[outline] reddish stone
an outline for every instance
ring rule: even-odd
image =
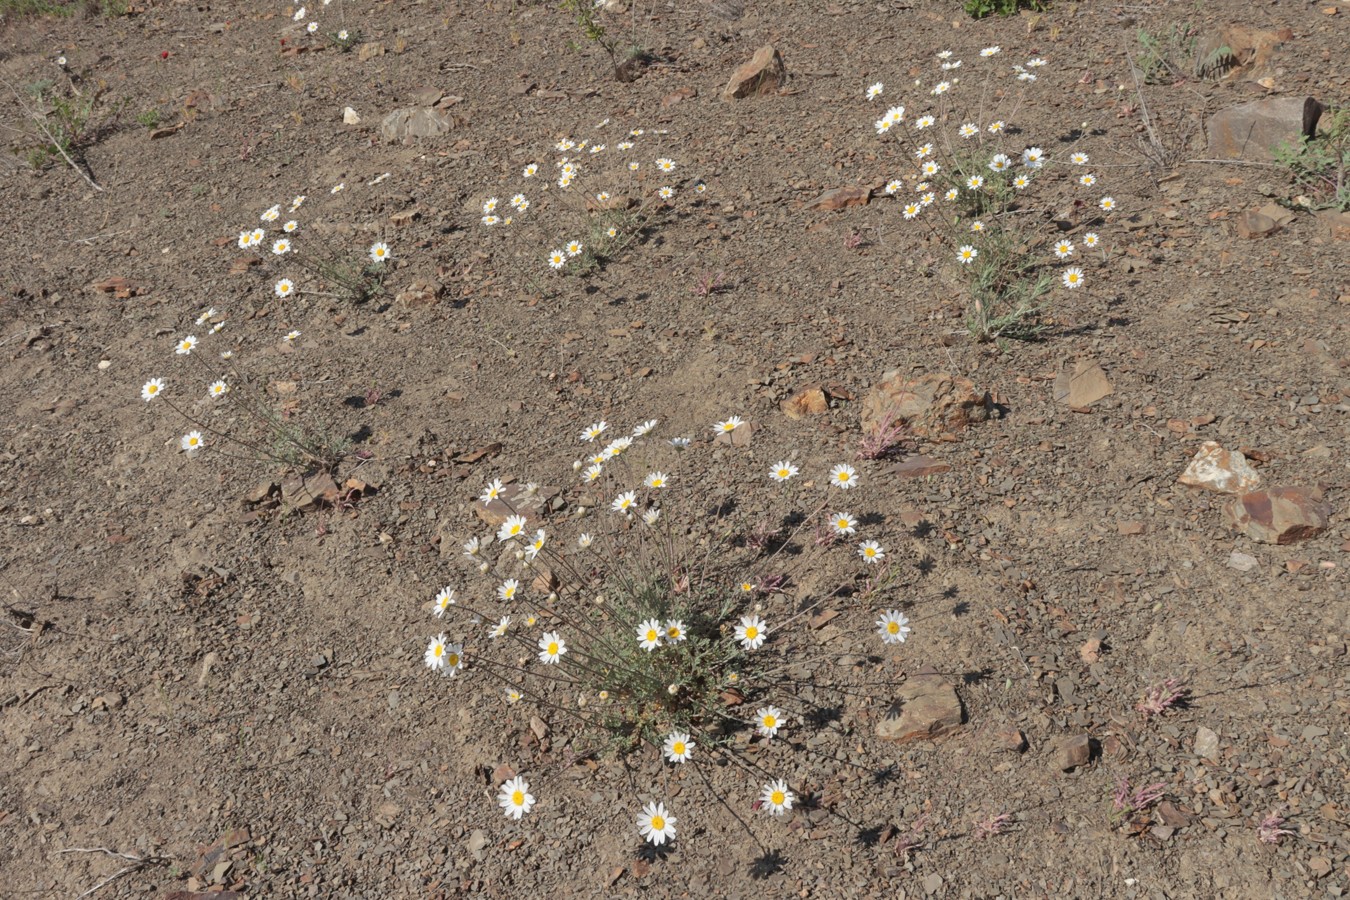
[[[1330,506],[1324,501],[1321,490],[1314,488],[1280,487],[1244,494],[1234,499],[1225,509],[1225,514],[1232,526],[1258,541],[1282,545],[1313,537],[1326,530],[1331,512]]]

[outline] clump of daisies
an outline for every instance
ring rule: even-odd
[[[1046,61],[1038,57],[1005,67],[1001,48],[994,46],[981,50],[968,69],[949,50],[937,54],[938,73],[929,80],[916,79],[911,106],[892,105],[873,124],[879,139],[902,160],[901,171],[884,188],[898,201],[903,219],[924,232],[969,291],[966,324],[975,340],[1032,339],[1043,333],[1052,291],[1077,291],[1087,285],[1086,264],[1107,258],[1101,233],[1117,208],[1114,198],[1105,192],[1087,154],[1075,143],[1057,147],[1053,153],[1028,141],[1014,122],[1028,92],[1040,77]],[[1003,97],[1007,108],[988,109],[984,104],[992,97]],[[964,85],[962,75],[978,67],[975,85]],[[881,96],[880,84],[866,88],[869,101]]]
[[[140,398],[150,411],[170,410],[184,425],[181,436],[173,445],[186,456],[207,455],[275,464],[297,472],[325,471],[331,473],[348,454],[351,444],[332,429],[306,424],[295,405],[276,408],[267,400],[266,391],[244,374],[235,350],[216,335],[226,327],[229,317],[213,307],[203,310],[174,342],[172,360],[176,364],[170,373],[156,373],[141,385]],[[276,344],[294,352],[303,333],[295,329],[277,335]]]
[[[239,233],[237,243],[239,249],[253,253],[270,277],[270,289],[278,300],[295,302],[303,295],[339,298],[354,303],[364,302],[380,294],[393,254],[387,243],[378,240],[363,250],[335,249],[316,232],[302,225],[300,211],[307,201],[306,195],[298,195],[287,204],[275,204],[261,213],[258,224]],[[342,194],[346,184],[340,184],[329,190],[332,196]]]
[[[549,291],[549,277],[592,275],[618,256],[647,240],[656,227],[681,215],[687,207],[698,202],[707,187],[660,148],[665,132],[635,127],[623,132],[606,119],[595,126],[591,138],[560,137],[544,156],[504,175],[500,184],[476,199],[481,211],[478,227],[490,247],[499,247],[513,256],[512,270],[524,273],[525,285],[533,291]]]
[[[354,48],[362,39],[361,31],[343,24],[342,5],[338,6],[338,22],[321,24],[319,18],[326,13],[333,0],[313,0],[309,5],[302,5],[295,9],[291,17],[296,26],[303,28],[305,35],[314,38],[322,37],[340,51],[347,52]]]
[[[911,632],[910,621],[895,599],[895,576],[884,533],[853,512],[865,476],[847,462],[806,473],[789,458],[749,474],[753,486],[733,486],[735,503],[698,504],[688,496],[686,472],[714,466],[698,458],[720,446],[739,447],[752,426],[735,415],[711,426],[699,440],[681,436],[657,440],[655,419],[622,431],[601,419],[575,437],[581,453],[564,489],[493,479],[477,499],[496,530],[469,536],[455,571],[429,604],[439,630],[422,657],[431,671],[498,694],[507,708],[522,702],[551,717],[555,730],[576,726],[620,754],[645,751],[672,768],[733,764],[747,775],[742,791],[721,799],[751,815],[786,816],[806,791],[805,772],[782,737],[810,729],[823,707],[843,703],[846,692],[831,695],[827,677],[794,674],[820,651],[806,626],[829,593],[798,593],[795,573],[819,572],[830,553],[861,589],[845,586],[868,624],[858,641],[878,653],[899,652]],[[704,805],[684,798],[682,810],[660,795],[633,813],[640,835],[657,846],[677,837],[676,822]],[[497,801],[513,819],[530,812],[528,787],[506,782]],[[770,510],[770,524],[734,512],[735,507]],[[548,811],[547,787],[539,786],[539,809]],[[715,465],[729,476],[727,459]]]

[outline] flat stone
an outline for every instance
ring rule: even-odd
[[[501,526],[509,516],[516,515],[524,516],[529,527],[535,527],[543,515],[546,501],[542,489],[531,497],[525,495],[524,485],[510,484],[503,487],[498,497],[487,504],[475,503],[474,509],[480,520],[489,527],[495,529]]]
[[[1259,565],[1259,560],[1255,557],[1239,551],[1232,551],[1226,564],[1237,571],[1246,572],[1253,570]]]
[[[359,125],[361,121],[361,117],[359,115],[351,106],[344,108],[343,115],[343,120],[346,125]]]
[[[989,392],[980,392],[968,378],[941,373],[932,373],[913,378],[896,371],[888,371],[863,400],[861,414],[862,428],[865,433],[875,433],[883,424],[908,426],[916,435],[933,437],[946,433],[960,431],[973,424],[987,421],[994,407]]]
[[[785,68],[780,53],[771,45],[765,45],[757,50],[751,60],[738,67],[733,73],[722,93],[722,100],[727,101],[768,93],[777,90],[786,78]]]
[[[904,743],[932,739],[943,735],[959,727],[963,720],[962,706],[953,686],[939,674],[914,675],[900,686],[896,700],[876,728],[878,737]]]
[[[1253,101],[1223,110],[1207,119],[1206,130],[1209,137],[1209,154],[1216,158],[1273,161],[1273,149],[1283,144],[1296,144],[1303,133],[1305,102],[1313,98],[1293,97],[1281,97]]]
[[[415,139],[435,138],[450,131],[455,127],[455,120],[441,109],[417,108],[410,108],[397,109],[385,117],[381,123],[380,129],[382,137],[389,142],[411,143]]]
[[[1316,536],[1327,529],[1331,510],[1319,488],[1278,487],[1267,490],[1246,493],[1237,497],[1224,508],[1225,517],[1233,527],[1259,542],[1284,545]]]
[[[870,200],[873,190],[869,187],[843,187],[826,191],[806,205],[806,209],[811,210],[837,210],[855,206],[866,206]]]
[[[1193,744],[1193,749],[1196,756],[1203,759],[1218,760],[1219,738],[1216,732],[1201,725],[1197,730]]]
[[[1057,377],[1052,388],[1054,399],[1073,408],[1084,409],[1114,393],[1114,389],[1102,368],[1095,360],[1078,360],[1072,367],[1065,368]]]
[[[1056,768],[1066,772],[1085,765],[1091,760],[1092,752],[1090,737],[1084,733],[1061,739],[1056,743],[1054,753],[1054,764]]]
[[[949,472],[952,468],[950,464],[925,455],[914,455],[896,464],[892,470],[895,475],[901,478],[914,478],[930,476]]]
[[[1249,492],[1257,488],[1261,480],[1259,475],[1241,452],[1226,450],[1216,442],[1208,441],[1202,445],[1178,480],[1182,484],[1223,493],[1237,494]]]

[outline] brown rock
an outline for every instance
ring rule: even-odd
[[[1223,493],[1240,494],[1255,490],[1260,485],[1260,477],[1240,451],[1228,451],[1216,442],[1208,441],[1202,445],[1178,480],[1179,483]]]
[[[884,374],[881,380],[863,400],[861,417],[863,432],[872,433],[890,416],[889,424],[907,425],[917,436],[931,436],[962,430],[968,426],[988,419],[993,406],[989,392],[979,392],[969,379],[941,373],[926,374],[912,379],[895,370]]]
[[[820,387],[815,385],[804,388],[780,404],[782,411],[791,419],[797,420],[810,415],[820,415],[828,412],[829,408],[828,398]]]
[[[1102,643],[1099,639],[1090,639],[1081,646],[1079,651],[1080,657],[1086,664],[1093,664],[1099,661],[1101,657]]]
[[[951,465],[925,455],[914,455],[896,464],[892,471],[896,475],[901,478],[914,478],[923,477],[945,473],[951,471]]]
[[[698,93],[695,88],[686,86],[675,91],[667,95],[662,99],[661,104],[662,108],[668,108],[686,100],[692,99],[697,97]]]
[[[1258,209],[1243,211],[1236,219],[1235,226],[1239,235],[1246,239],[1254,239],[1268,236],[1282,229],[1294,219],[1294,213],[1274,203],[1265,205]]]
[[[1329,236],[1334,240],[1341,241],[1350,241],[1350,212],[1343,212],[1330,209],[1317,211],[1315,214],[1318,220],[1327,228]]]
[[[904,743],[936,738],[959,727],[963,720],[962,705],[953,687],[941,675],[928,674],[912,676],[900,687],[896,701],[875,730],[879,737]]]
[[[872,195],[872,189],[868,187],[842,187],[826,191],[806,205],[806,209],[811,210],[837,210],[849,207],[867,205]]]
[[[1296,143],[1303,132],[1305,100],[1312,98],[1282,97],[1253,101],[1223,110],[1208,119],[1206,125],[1209,141],[1209,154],[1215,158],[1273,161],[1272,149],[1280,145]]]
[[[1243,494],[1224,507],[1225,516],[1232,526],[1257,541],[1282,545],[1313,537],[1326,530],[1331,512],[1330,506],[1323,499],[1322,490],[1314,488],[1279,487]]]
[[[1029,746],[1027,739],[1021,730],[1013,728],[995,733],[995,738],[998,746],[1003,749],[1019,753],[1025,752]]]
[[[755,429],[751,423],[744,422],[730,432],[719,432],[713,439],[713,444],[725,445],[740,448],[746,448],[750,446]]]
[[[1256,210],[1245,210],[1235,220],[1235,227],[1239,236],[1245,239],[1254,239],[1268,236],[1276,232],[1279,228],[1275,221]]]
[[[441,296],[443,291],[442,285],[431,282],[418,280],[413,282],[398,292],[395,298],[396,303],[412,308],[426,307],[437,303]]]
[[[1056,745],[1054,754],[1055,766],[1062,771],[1069,771],[1085,765],[1090,761],[1092,753],[1090,737],[1084,733],[1060,740]]]
[[[1073,408],[1084,409],[1114,393],[1114,389],[1100,365],[1094,360],[1085,359],[1062,371],[1054,382],[1052,392],[1055,399]]]
[[[766,93],[776,90],[787,77],[781,56],[773,46],[766,45],[758,49],[752,59],[736,69],[722,93],[722,99],[728,101]]]

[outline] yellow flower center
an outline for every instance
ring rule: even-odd
[[[549,655],[557,655],[559,651],[559,646],[557,642],[550,642],[548,645],[547,651]]]
[[[680,635],[680,630],[677,628],[670,628],[667,632],[668,637],[672,639],[677,639]]]
[[[876,556],[876,550],[870,547],[865,549],[865,555],[870,558]]]
[[[758,635],[758,630],[755,626],[751,626],[746,629],[745,634],[746,638],[750,640],[754,640]]]
[[[894,621],[887,623],[887,631],[891,634],[897,634],[899,631],[899,624]]]
[[[436,645],[434,648],[434,655],[439,658],[443,655],[444,649],[442,645]]]
[[[646,633],[646,640],[650,642],[654,642],[658,639],[659,635],[655,630],[649,629]]]
[[[513,805],[518,806],[523,806],[525,796],[523,791],[517,790],[512,793],[511,798]]]
[[[676,741],[672,747],[672,753],[677,756],[681,756],[685,754],[685,743],[681,741]]]
[[[651,826],[653,830],[660,831],[664,830],[665,826],[665,821],[664,817],[657,815],[653,815],[651,819]]]
[[[785,803],[786,797],[783,791],[776,790],[772,792],[770,799],[772,804],[776,806],[781,806]]]
[[[839,481],[843,482],[847,482],[851,476],[846,472],[841,472],[839,476]]]
[[[447,659],[447,663],[452,667],[459,667],[459,658],[458,654],[451,653]]]
[[[776,727],[776,717],[772,715],[767,715],[763,717],[762,722],[765,728],[771,729]]]
[[[512,599],[514,595],[515,591],[515,587],[508,587],[504,592],[504,599]]]

